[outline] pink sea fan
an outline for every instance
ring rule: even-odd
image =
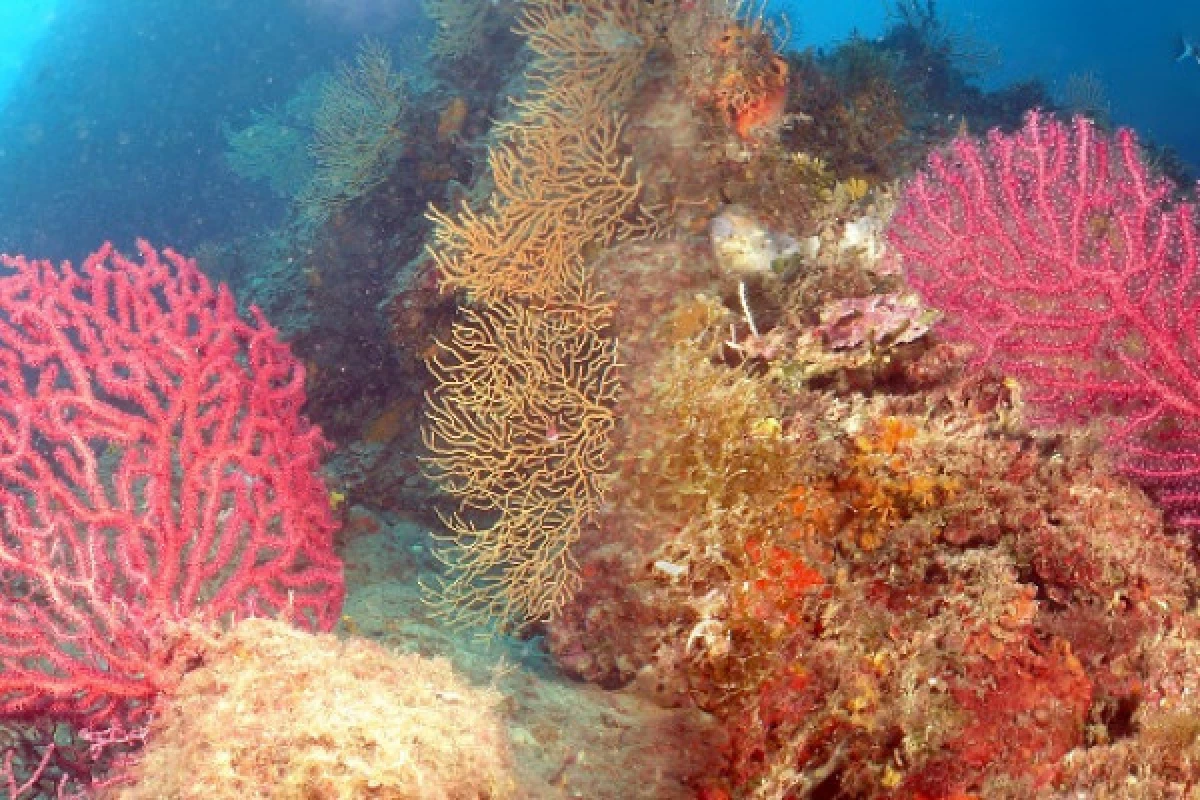
[[[992,131],[983,143],[963,135],[935,155],[905,189],[889,230],[889,242],[902,256],[907,277],[927,304],[946,313],[945,335],[974,346],[975,360],[1021,379],[1037,422],[1084,423],[1103,413],[1112,420],[1107,437],[1125,472],[1153,493],[1176,523],[1200,528],[1200,340],[1197,329],[1200,295],[1193,203],[1171,201],[1175,186],[1150,172],[1131,130],[1104,135],[1082,116],[1066,124],[1035,111],[1013,135]]]

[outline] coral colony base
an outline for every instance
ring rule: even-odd
[[[850,41],[827,53],[782,52],[779,25],[723,2],[428,0],[437,29],[426,81],[395,74],[386,44],[371,41],[314,92],[229,133],[231,167],[286,197],[289,222],[252,240],[203,247],[199,263],[258,304],[245,314],[186,257],[142,243],[135,259],[106,246],[78,267],[7,257],[0,281],[0,645],[1,789],[17,798],[599,798],[996,800],[1193,797],[1200,788],[1200,625],[1195,541],[1200,463],[1197,251],[1192,206],[1167,159],[1127,132],[1059,113],[1033,84],[985,94],[966,81],[957,39],[926,5],[907,3],[884,38]],[[361,299],[389,289],[373,312]]]

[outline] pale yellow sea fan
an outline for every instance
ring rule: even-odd
[[[1064,109],[1071,114],[1081,114],[1090,117],[1103,125],[1108,124],[1111,116],[1111,106],[1105,84],[1095,72],[1087,71],[1073,73],[1068,75],[1061,89],[1060,101]]]
[[[316,227],[383,182],[407,142],[405,123],[409,107],[405,77],[393,71],[390,53],[382,43],[369,38],[361,43],[354,65],[341,63],[335,75],[325,83],[315,117],[310,152],[316,164],[314,176],[296,198],[298,217],[307,226]]]
[[[483,45],[488,12],[494,5],[488,0],[423,0],[422,5],[425,15],[435,24],[436,32],[428,48],[430,56],[450,61],[460,60],[471,54],[478,54]]]
[[[222,128],[228,148],[225,153],[225,161],[231,171],[245,180],[264,181],[277,196],[288,199],[293,197],[312,179],[313,163],[306,144],[307,130],[290,122],[283,113],[273,110],[252,112],[251,122],[244,127],[235,129],[227,125]]]
[[[451,515],[445,519],[448,530],[438,554],[449,570],[435,589],[435,604],[455,621],[475,625],[493,620],[514,624],[553,615],[573,593],[577,579],[570,551],[585,525],[598,510],[611,477],[608,462],[618,384],[616,342],[597,329],[609,317],[602,305],[581,311],[559,308],[548,312],[506,302],[479,309],[467,309],[430,363],[436,384],[427,401],[424,440],[429,453],[426,462],[440,488],[460,500],[467,516]],[[478,514],[485,518],[481,526],[469,518]]]

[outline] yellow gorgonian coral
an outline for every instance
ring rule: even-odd
[[[553,98],[565,87],[581,87],[612,108],[622,107],[630,98],[644,62],[657,35],[656,24],[659,15],[671,13],[665,9],[655,9],[652,4],[626,0],[525,0],[523,11],[515,30],[526,38],[526,44],[535,57],[528,72],[531,97]]]
[[[605,109],[589,92],[566,86],[553,104],[541,102],[520,104],[521,122],[502,126],[511,138],[491,151],[489,158],[495,189],[487,208],[478,212],[465,205],[454,216],[434,209],[428,214],[436,224],[430,250],[444,282],[470,293],[473,300],[486,303],[512,297],[539,303],[552,302],[579,274],[585,250],[648,228],[648,223],[630,222],[642,187],[628,157],[623,154],[620,143],[621,118]]]
[[[441,489],[461,500],[465,514],[444,519],[450,532],[438,554],[450,571],[437,588],[446,611],[462,622],[481,623],[493,619],[517,621],[551,615],[571,592],[575,573],[568,551],[598,507],[609,479],[608,461],[618,384],[615,342],[593,326],[604,317],[601,308],[587,313],[547,313],[509,302],[487,307],[467,310],[430,363],[437,384],[428,397],[424,434],[429,466]]]
[[[430,248],[443,290],[462,292],[468,303],[450,338],[430,360],[436,386],[428,396],[425,435],[430,469],[440,488],[461,501],[460,513],[447,516],[439,557],[448,569],[433,588],[433,605],[457,622],[515,624],[555,615],[575,592],[579,577],[570,551],[597,510],[611,480],[608,462],[618,381],[615,342],[608,333],[612,309],[592,286],[588,256],[596,248],[655,228],[639,208],[640,182],[619,140],[623,123],[614,89],[629,90],[646,50],[636,30],[639,5],[527,0],[519,28],[534,55],[526,98],[513,103],[513,117],[496,125],[489,161],[494,192],[483,207],[463,206],[456,214],[430,211],[435,227]]]

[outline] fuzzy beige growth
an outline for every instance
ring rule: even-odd
[[[346,800],[369,797],[378,800],[493,800],[516,796],[507,737],[496,710],[500,695],[465,685],[446,661],[392,653],[366,640],[343,641],[331,635],[310,635],[273,620],[246,620],[226,634],[205,644],[202,666],[188,673],[152,728],[148,748],[136,773],[138,784],[115,793],[120,800],[249,799]]]

